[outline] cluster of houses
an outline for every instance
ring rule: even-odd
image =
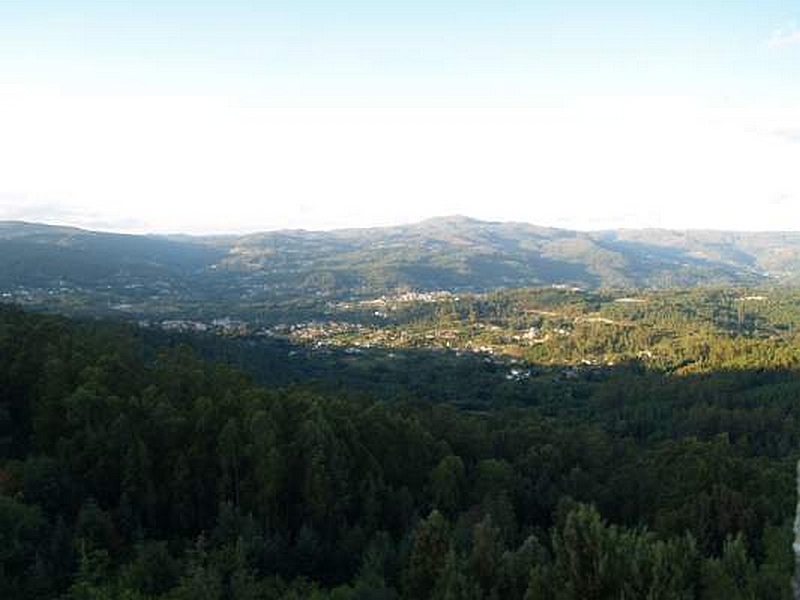
[[[226,335],[233,335],[237,336],[250,334],[250,330],[246,322],[228,317],[224,317],[205,322],[187,319],[174,319],[164,320],[154,324],[165,331],[181,332],[204,333],[208,332]],[[151,326],[154,325],[147,321],[140,321],[140,326]]]

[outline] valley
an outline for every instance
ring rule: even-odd
[[[537,253],[509,267],[509,258],[474,250],[506,227],[460,220],[423,224],[424,244],[411,233],[402,264],[391,257],[404,243],[390,231],[319,234],[266,234],[253,240],[131,238],[27,226],[0,239],[6,250],[0,309],[0,518],[11,542],[1,553],[0,589],[5,597],[86,599],[183,600],[211,593],[212,599],[317,600],[493,598],[563,600],[613,597],[593,592],[595,581],[633,597],[717,599],[738,589],[757,599],[790,598],[794,471],[800,437],[800,292],[783,279],[706,257],[685,287],[659,280],[657,263],[646,275],[630,262],[585,268],[542,270]],[[68,263],[48,263],[50,253],[70,255]],[[365,244],[350,256],[337,244]]]

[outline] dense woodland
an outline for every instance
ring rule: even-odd
[[[564,374],[563,366],[587,351],[574,345],[608,344],[608,329],[597,328],[550,346],[552,355],[525,358],[536,375],[524,381],[508,381],[503,363],[422,348],[352,354],[308,351],[284,342],[166,334],[129,325],[29,314],[11,306],[0,309],[0,598],[141,599],[495,599],[526,600],[790,598],[792,524],[800,416],[791,302],[773,304],[760,315],[689,296],[681,309],[651,311],[675,322],[668,341],[648,340],[660,348],[675,348],[675,355],[655,365],[636,360]],[[427,308],[406,323],[493,320],[504,326],[516,313],[512,296],[469,311],[469,305]],[[644,341],[620,338],[634,350]],[[606,308],[644,311],[640,306]]]

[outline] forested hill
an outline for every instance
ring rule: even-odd
[[[205,237],[120,235],[14,222],[0,223],[0,293],[22,288],[48,288],[53,292],[74,286],[113,289],[177,289],[190,296],[214,295],[228,297],[309,293],[334,296],[382,293],[399,289],[482,291],[495,288],[563,284],[586,288],[613,287],[660,287],[726,284],[745,285],[800,282],[800,234],[618,230],[602,232],[581,232],[537,227],[529,224],[484,222],[461,217],[435,219],[408,226],[323,232],[282,231],[242,236]]]
[[[763,364],[756,369],[683,378],[623,368],[615,385],[590,381],[559,384],[560,402],[547,403],[544,390],[528,392],[528,406],[462,411],[447,402],[375,402],[356,385],[332,395],[303,386],[284,389],[256,386],[248,377],[225,366],[199,360],[187,346],[171,348],[132,326],[74,322],[0,306],[0,599],[127,600],[490,600],[718,599],[788,600],[791,596],[794,477],[800,414],[797,374]],[[418,381],[434,394],[442,380]]]

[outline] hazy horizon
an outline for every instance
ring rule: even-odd
[[[780,229],[729,229],[694,227],[673,228],[656,226],[593,228],[574,228],[548,225],[535,222],[515,220],[499,220],[483,219],[460,214],[434,216],[411,221],[386,224],[320,228],[300,227],[285,227],[258,229],[242,229],[237,231],[219,232],[190,232],[178,230],[159,231],[133,230],[122,228],[106,227],[101,224],[87,226],[68,223],[53,222],[44,220],[10,219],[0,219],[0,224],[14,224],[73,229],[95,233],[101,233],[166,237],[174,236],[193,237],[232,237],[254,235],[262,233],[270,233],[299,231],[313,233],[320,233],[346,231],[355,231],[401,227],[412,227],[433,221],[464,220],[493,225],[515,225],[585,233],[599,233],[615,231],[658,231],[682,233],[772,234],[800,234],[800,230]]]

